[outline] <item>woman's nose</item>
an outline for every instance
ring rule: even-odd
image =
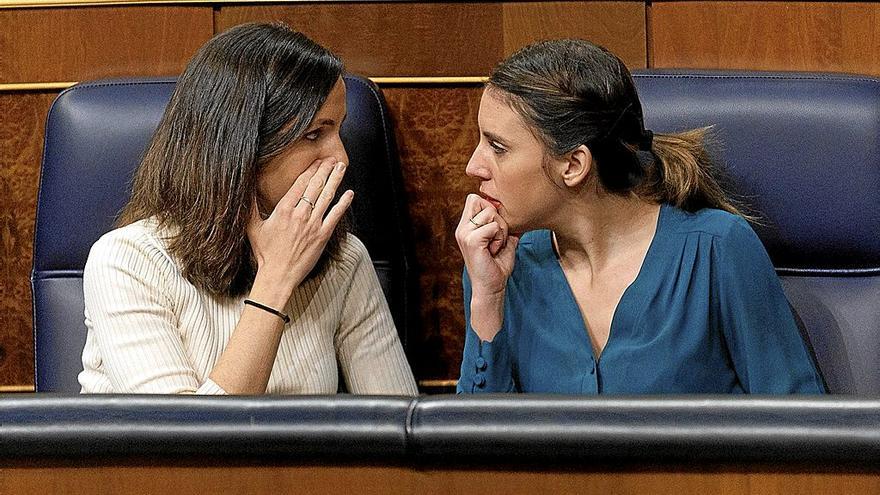
[[[349,159],[343,143],[342,144],[341,137],[337,136],[331,148],[327,156],[334,156],[338,161],[346,163],[348,166],[349,162]]]
[[[471,156],[467,164],[465,171],[468,176],[469,176],[486,180],[490,179],[489,172],[482,157],[480,155],[480,149],[478,147]]]

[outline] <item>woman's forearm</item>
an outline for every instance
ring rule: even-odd
[[[254,306],[245,305],[240,318],[223,353],[211,373],[209,377],[229,394],[265,394],[284,328],[284,321],[279,316]],[[288,284],[262,270],[257,275],[248,299],[283,312],[293,288],[288,288]]]

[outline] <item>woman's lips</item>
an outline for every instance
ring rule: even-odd
[[[502,203],[498,200],[482,192],[478,194],[484,199],[493,205],[493,207],[497,210],[501,207]]]

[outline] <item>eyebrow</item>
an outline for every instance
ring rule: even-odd
[[[498,141],[496,142],[507,144],[507,141],[499,136],[491,132],[487,131],[482,131],[483,136],[493,141]]]
[[[337,122],[333,119],[322,119],[317,121],[316,122],[315,120],[314,125],[319,126],[327,126],[327,125],[331,126],[336,124]],[[342,118],[339,122],[344,122],[348,115],[347,112]]]

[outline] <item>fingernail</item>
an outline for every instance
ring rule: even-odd
[[[342,162],[338,162],[336,165],[336,171],[341,173],[342,172],[345,170],[346,166],[346,164]]]

